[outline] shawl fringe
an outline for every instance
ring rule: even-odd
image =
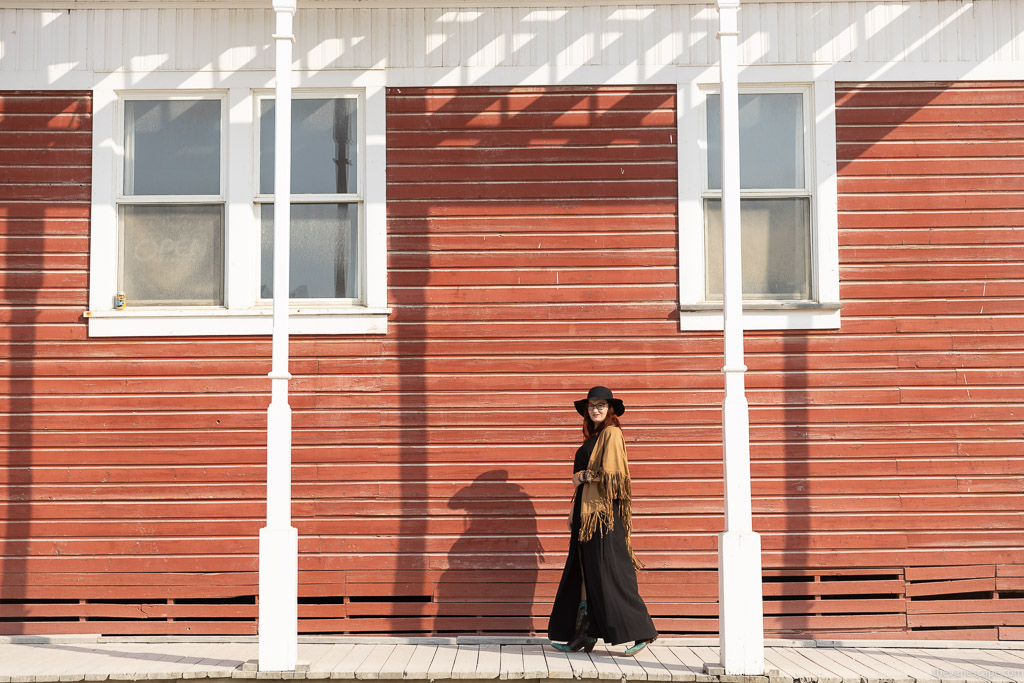
[[[614,530],[615,520],[613,506],[615,504],[623,525],[627,549],[634,567],[638,570],[644,567],[633,551],[631,540],[632,525],[631,512],[631,487],[624,442],[619,428],[610,425],[603,430],[596,443],[587,468],[594,478],[582,486],[580,542],[588,542],[596,533],[601,537]]]

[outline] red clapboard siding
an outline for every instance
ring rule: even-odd
[[[714,634],[717,630],[717,534],[722,530],[720,333],[678,333],[675,109],[674,87],[392,89],[388,91],[389,302],[395,309],[387,337],[298,337],[292,341],[295,524],[300,532],[300,627],[305,633],[387,633],[544,632],[566,548],[567,474],[580,426],[570,403],[594,383],[608,384],[626,399],[625,429],[635,483],[636,547],[650,569],[640,574],[641,590],[663,633]],[[776,636],[1019,639],[1024,623],[1022,388],[1024,384],[1024,197],[1016,172],[1024,155],[1024,83],[928,84],[839,85],[837,92],[842,330],[746,333],[755,527],[763,535],[765,628]],[[0,376],[0,563],[1,633],[254,633],[256,626],[256,535],[262,523],[269,339],[88,339],[85,334],[91,121],[85,93],[13,93],[0,98],[0,228],[4,237],[0,334],[8,350]]]
[[[1014,591],[998,592],[995,580],[997,570],[1018,567],[1024,558],[1019,537],[1021,442],[1010,433],[988,436],[970,431],[1013,426],[1021,405],[1019,391],[1022,363],[1013,334],[1002,332],[1020,325],[1023,198],[1017,190],[1024,149],[1024,85],[1016,83],[840,85],[837,89],[837,124],[841,279],[845,332],[853,321],[860,330],[889,328],[898,336],[885,341],[898,356],[900,400],[883,406],[890,429],[916,436],[925,450],[893,454],[909,485],[900,487],[898,511],[894,517],[863,511],[871,534],[896,535],[906,546],[898,558],[903,568],[906,624],[902,632],[914,636],[975,639],[1009,637],[1023,609]],[[950,345],[926,355],[896,351],[906,333],[920,339],[950,335]],[[946,380],[940,375],[910,387],[906,370],[944,367],[958,370]],[[957,458],[920,460],[930,451],[936,456],[946,438],[955,441]],[[956,478],[955,493],[945,490],[944,476]],[[825,534],[832,525],[815,525],[813,516],[807,525]],[[1001,453],[995,461],[984,457],[989,448]],[[912,406],[917,418],[897,412]],[[861,526],[850,518],[847,529]]]

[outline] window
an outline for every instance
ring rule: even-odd
[[[261,74],[250,74],[248,84],[219,91],[190,91],[169,86],[165,91],[97,88],[94,92],[94,145],[89,336],[270,334],[272,324],[274,161],[274,96]],[[386,333],[385,153],[384,87],[377,85],[292,90],[291,331],[295,333]],[[118,293],[123,293],[126,305],[118,309]]]
[[[739,95],[739,110],[741,162],[741,204],[743,290],[745,299],[770,300],[810,300],[810,197],[805,169],[806,146],[804,142],[805,114],[802,93],[748,93]],[[706,189],[704,196],[706,277],[705,298],[709,301],[722,301],[722,269],[720,96],[712,93],[706,101],[707,135]]]
[[[118,203],[118,289],[134,304],[148,306],[191,304],[219,305],[223,304],[224,244],[224,200],[222,188],[222,102],[218,99],[132,99],[124,100],[122,187]]]
[[[838,327],[838,288],[834,175],[835,171],[834,127],[830,106],[824,115],[817,109],[823,105],[809,87],[742,88],[739,95],[741,248],[745,327],[753,329],[819,327]],[[722,275],[720,100],[718,93],[702,90],[688,98],[693,104],[689,114],[680,115],[680,144],[700,151],[698,163],[680,163],[681,328],[686,329],[721,329]],[[699,122],[699,138],[684,135],[683,122],[691,128]],[[700,202],[691,201],[696,193]]]
[[[292,105],[292,201],[291,209],[290,297],[301,298],[358,300],[359,296],[361,201],[358,145],[359,135],[357,99],[353,97],[333,98],[294,98]],[[272,97],[260,97],[259,193],[256,198],[261,218],[261,266],[260,297],[272,299],[273,278],[274,121],[274,101]]]

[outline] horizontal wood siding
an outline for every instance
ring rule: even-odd
[[[862,399],[842,412],[842,426],[833,436],[847,451],[834,470],[817,472],[807,483],[806,499],[821,508],[831,497],[832,509],[805,522],[809,543],[834,531],[865,536],[872,550],[860,561],[902,567],[908,634],[960,638],[1017,638],[1024,620],[1021,586],[1015,578],[1024,568],[1022,545],[1024,450],[1022,384],[1024,380],[1024,195],[1019,190],[1024,150],[1024,83],[880,83],[837,86],[837,111],[843,346],[834,350],[852,362],[836,380]]]
[[[579,440],[580,419],[570,405],[592,384],[607,383],[667,409],[658,397],[663,372],[679,364],[675,311],[677,298],[675,88],[580,88],[526,88],[390,89],[388,93],[388,198],[392,321],[400,371],[395,405],[364,398],[365,407],[395,414],[403,445],[392,457],[408,477],[391,499],[405,519],[389,525],[400,537],[390,545],[414,595],[430,596],[431,603],[403,605],[407,626],[425,623],[408,617],[437,615],[434,628],[443,631],[543,631],[564,558],[572,457]],[[708,621],[714,572],[657,559],[700,551],[701,544],[670,536],[651,535],[643,544],[664,571],[652,572],[651,591],[665,625],[701,630]],[[671,448],[637,449],[636,490],[646,495],[660,526],[671,529],[691,523],[670,514],[681,511],[650,476],[676,458]],[[696,607],[678,615],[673,609],[679,582],[701,585]],[[655,412],[632,438],[665,442],[664,422]],[[395,591],[386,579],[377,586],[384,596]]]
[[[114,633],[153,634],[254,633],[256,573],[254,557],[264,475],[259,413],[265,409],[266,344],[252,341],[239,347],[224,340],[94,342],[86,338],[92,148],[91,93],[50,91],[0,93],[0,317],[4,353],[0,375],[0,633]],[[260,353],[260,358],[242,361],[248,353]]]
[[[388,90],[389,334],[385,337],[296,337],[292,343],[295,523],[300,533],[300,629],[318,633],[543,632],[567,546],[568,476],[581,421],[570,405],[592,384],[606,383],[627,401],[624,423],[634,481],[637,551],[649,567],[640,587],[662,633],[711,634],[717,632],[717,534],[722,531],[721,334],[679,332],[674,87],[397,89]],[[766,630],[774,635],[1015,638],[1024,626],[1022,371],[1024,356],[1022,194],[1012,189],[1023,154],[1024,84],[844,86],[837,93],[843,327],[839,331],[746,333],[755,527],[763,535]],[[269,401],[269,339],[87,339],[89,114],[86,94],[23,93],[0,99],[0,225],[5,242],[0,333],[7,348],[0,412],[5,418],[0,485],[0,628],[1,632],[254,633],[256,612],[256,536],[263,519],[266,406]]]

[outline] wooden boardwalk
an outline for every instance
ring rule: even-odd
[[[535,681],[566,679],[717,682],[744,680],[778,683],[1024,683],[1024,643],[943,643],[767,641],[767,677],[714,676],[719,654],[715,641],[663,638],[636,658],[622,656],[623,647],[607,647],[600,643],[591,655],[559,653],[537,638],[373,638],[303,639],[299,646],[301,669],[295,672],[258,672],[254,664],[258,645],[252,640],[229,640],[158,638],[103,638],[93,637],[11,637],[0,639],[0,683],[51,683],[80,681],[220,679],[306,679],[446,681],[468,679],[505,679]]]

